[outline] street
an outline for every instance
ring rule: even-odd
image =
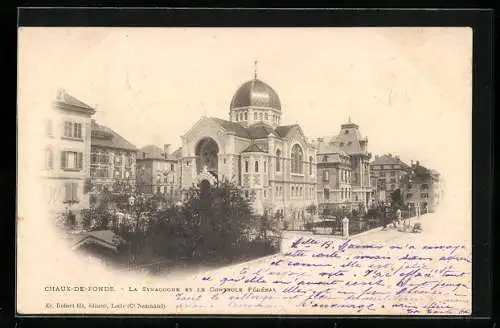
[[[391,227],[384,230],[377,228],[348,238],[352,240],[363,243],[382,244],[392,243],[396,245],[415,244],[441,244],[446,243],[465,244],[466,247],[470,247],[471,236],[470,223],[466,222],[467,216],[465,212],[462,218],[456,215],[449,215],[445,209],[435,213],[430,213],[423,215],[419,218],[415,217],[410,219],[410,224],[421,223],[423,232],[417,233],[399,231]],[[217,269],[218,272],[236,272],[245,267],[251,266],[256,268],[267,265],[272,260],[284,259],[284,254],[290,247],[292,242],[300,237],[313,238],[317,240],[337,240],[341,242],[346,239],[340,236],[320,235],[314,235],[309,232],[285,231],[283,236],[281,253],[279,254],[264,257],[250,261],[227,266]],[[184,274],[198,274],[209,268],[193,269],[190,273],[185,272]]]

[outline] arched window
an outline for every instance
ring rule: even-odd
[[[245,161],[245,172],[248,173],[248,161]]]
[[[312,169],[313,163],[313,158],[311,155],[309,158],[309,174],[312,175],[313,173]]]
[[[293,146],[292,151],[292,169],[291,167],[292,173],[302,173],[303,155],[302,150],[298,144],[297,144]]]
[[[255,161],[255,172],[259,172],[259,162],[257,161]]]
[[[329,172],[325,170],[323,173],[324,182],[325,181],[329,181]]]
[[[244,115],[244,120],[247,120],[247,112],[245,112]]]
[[[276,152],[276,172],[280,172],[281,168],[281,151],[278,149]]]

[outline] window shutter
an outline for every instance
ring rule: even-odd
[[[52,169],[53,167],[53,153],[51,149],[49,149],[51,148],[47,149],[47,165],[48,169]]]
[[[72,183],[72,187],[71,190],[72,188],[71,192],[72,190],[71,198],[73,201],[77,201],[78,199],[78,183]]]
[[[72,192],[72,184],[70,183],[65,183],[65,196],[64,201],[69,201],[71,200]]]
[[[67,164],[67,153],[64,151],[62,151],[61,154],[61,168],[66,168]]]
[[[83,153],[79,152],[81,153],[77,153],[77,167],[78,169],[82,169],[83,167]]]

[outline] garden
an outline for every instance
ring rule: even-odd
[[[96,206],[82,211],[81,228],[85,231],[94,231],[111,230],[125,241],[119,246],[117,254],[106,257],[116,265],[131,268],[149,268],[153,271],[161,271],[176,265],[197,264],[210,264],[221,265],[245,261],[279,252],[281,235],[277,222],[267,215],[259,216],[253,213],[249,201],[243,195],[243,191],[237,186],[229,182],[221,182],[216,185],[190,189],[184,202],[166,207],[159,206],[161,199],[132,193],[126,194],[114,194],[107,191],[103,192]]]

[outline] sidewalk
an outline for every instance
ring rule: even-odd
[[[424,242],[428,241],[433,243],[440,242],[452,242],[463,243],[468,240],[467,236],[470,231],[468,233],[465,223],[455,216],[449,215],[443,212],[425,214],[419,217],[412,217],[410,223],[412,225],[418,222],[422,224],[422,230],[420,233],[404,232],[399,231],[391,227],[386,230],[379,228],[374,229],[361,234],[350,237],[353,240],[368,242],[386,242],[413,241]]]

